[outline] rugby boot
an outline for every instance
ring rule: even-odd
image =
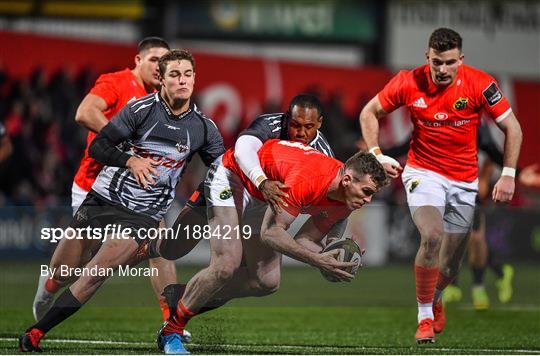
[[[428,318],[424,318],[426,319],[422,319],[418,325],[415,337],[418,344],[433,343],[435,342],[435,334],[433,328],[433,320]]]
[[[506,264],[502,266],[503,272],[503,277],[496,281],[496,286],[498,290],[498,298],[501,303],[508,303],[511,299],[513,294],[513,290],[512,283],[514,275],[514,268],[510,265]]]
[[[440,301],[438,303],[434,303],[433,308],[434,319],[433,324],[433,329],[435,333],[441,333],[444,329],[446,322],[446,317],[444,308],[442,300],[438,300]]]
[[[41,339],[44,337],[45,333],[35,328],[28,330],[23,334],[19,337],[19,352],[37,352],[41,353],[42,351],[39,345]]]

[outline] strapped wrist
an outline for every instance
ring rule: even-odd
[[[369,149],[369,153],[373,154],[375,156],[382,155],[382,152],[379,146],[376,146]]]
[[[264,185],[268,180],[268,178],[264,176],[260,176],[256,178],[256,183],[257,181],[256,187],[257,185],[258,190],[263,190],[261,189],[265,186]]]
[[[509,167],[503,167],[502,171],[501,176],[509,176],[513,178],[515,178],[516,170],[515,168]]]

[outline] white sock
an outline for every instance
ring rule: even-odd
[[[434,319],[433,310],[433,303],[422,303],[418,302],[418,322],[419,324],[421,320],[428,318],[433,320]]]

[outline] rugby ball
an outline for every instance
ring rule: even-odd
[[[355,266],[348,267],[346,271],[354,275],[357,271],[361,264],[361,259],[362,255],[361,250],[357,243],[351,239],[341,239],[334,241],[327,245],[322,252],[326,252],[334,250],[338,250],[339,252],[338,256],[336,256],[336,259],[341,262],[355,262]],[[326,280],[333,282],[337,282],[340,281],[326,272],[321,270],[321,273]]]

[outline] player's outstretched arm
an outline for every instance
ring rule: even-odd
[[[504,156],[504,166],[501,176],[495,185],[492,194],[493,201],[498,202],[509,202],[513,196],[515,188],[515,172],[522,142],[522,131],[519,123],[512,111],[507,117],[497,123],[500,129],[505,133]]]
[[[376,156],[379,161],[384,167],[387,173],[390,178],[397,178],[402,169],[398,161],[390,157],[383,154],[378,145],[379,127],[378,120],[388,114],[383,108],[377,95],[371,99],[361,112],[359,118],[363,138],[367,145],[370,152]]]
[[[269,180],[263,170],[257,153],[264,143],[256,136],[246,134],[239,137],[236,142],[235,147],[235,158],[240,168],[243,172],[250,180],[262,192],[265,201],[269,203],[272,209],[276,212],[281,212],[281,206],[287,206],[283,199],[289,197],[285,190],[288,189],[286,185],[278,181]]]
[[[343,270],[348,267],[354,266],[354,262],[340,262],[336,260],[335,255],[336,251],[331,251],[321,254],[310,250],[297,242],[286,231],[296,217],[286,211],[276,214],[269,208],[266,212],[264,218],[261,231],[261,238],[264,243],[273,249],[297,260],[304,262],[320,269],[324,270],[337,279],[341,281],[351,281],[355,276]],[[321,240],[324,234],[319,231]]]
[[[97,95],[91,94],[87,94],[78,107],[76,113],[75,117],[75,121],[80,125],[96,133],[100,132],[102,128],[108,124],[108,120],[103,113],[107,108],[107,104],[104,99]]]

